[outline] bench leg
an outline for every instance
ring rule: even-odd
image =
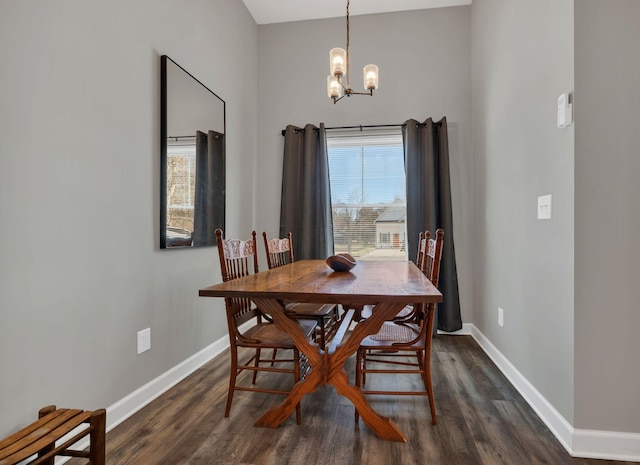
[[[89,450],[90,456],[90,461],[92,465],[105,465],[105,452],[106,448],[105,446],[106,440],[105,436],[106,424],[106,409],[98,409],[100,410],[93,411],[90,418],[90,425],[91,429],[90,436],[90,446]]]
[[[57,406],[53,405],[50,405],[40,409],[38,413],[38,418],[41,418],[55,411]],[[38,457],[42,457],[55,448],[55,442],[50,444],[49,444],[41,449],[38,453]],[[44,465],[54,465],[55,458],[53,455],[52,457],[41,463]]]

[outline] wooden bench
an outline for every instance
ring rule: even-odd
[[[64,456],[88,458],[91,465],[105,465],[105,442],[106,412],[103,408],[95,411],[86,411],[74,409],[58,409],[54,406],[47,406],[40,410],[38,420],[0,442],[0,465],[14,465],[37,454],[32,460],[26,463],[30,465],[54,465],[55,456]],[[89,450],[74,450],[69,448],[88,435],[90,440]],[[78,427],[84,427],[81,431],[76,433],[62,444],[56,447],[56,442]]]

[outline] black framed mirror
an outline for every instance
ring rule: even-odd
[[[161,180],[160,248],[196,247],[216,245],[215,228],[225,229],[225,156],[226,102],[169,57],[163,54],[161,61]]]

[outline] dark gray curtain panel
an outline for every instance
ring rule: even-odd
[[[296,259],[325,259],[334,253],[332,220],[326,135],[324,124],[320,123],[320,128],[308,123],[303,129],[290,125],[285,129],[280,227],[280,237],[285,237],[287,233],[291,232]]]
[[[194,223],[193,246],[216,245],[215,228],[224,228],[225,200],[218,198],[213,194],[217,192],[224,192],[225,174],[224,134],[209,130],[208,134],[198,131],[196,135],[196,181],[194,207]]]
[[[440,122],[434,122],[430,117],[423,123],[410,119],[403,124],[403,138],[406,176],[407,206],[407,235],[409,259],[416,261],[419,231],[429,230],[434,234],[436,229],[440,228],[444,229],[443,251],[439,284],[439,289],[443,295],[443,303],[439,304],[437,316],[437,329],[450,332],[462,329],[453,230],[447,125],[446,116]]]

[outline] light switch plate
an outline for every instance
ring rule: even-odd
[[[538,200],[537,219],[551,219],[551,211],[552,197],[549,193],[549,195],[539,196]]]
[[[569,94],[563,93],[558,97],[557,126],[559,128],[565,128],[572,123],[572,105],[569,101]]]
[[[151,345],[151,341],[150,328],[145,329],[137,332],[137,354],[140,354],[150,349]]]

